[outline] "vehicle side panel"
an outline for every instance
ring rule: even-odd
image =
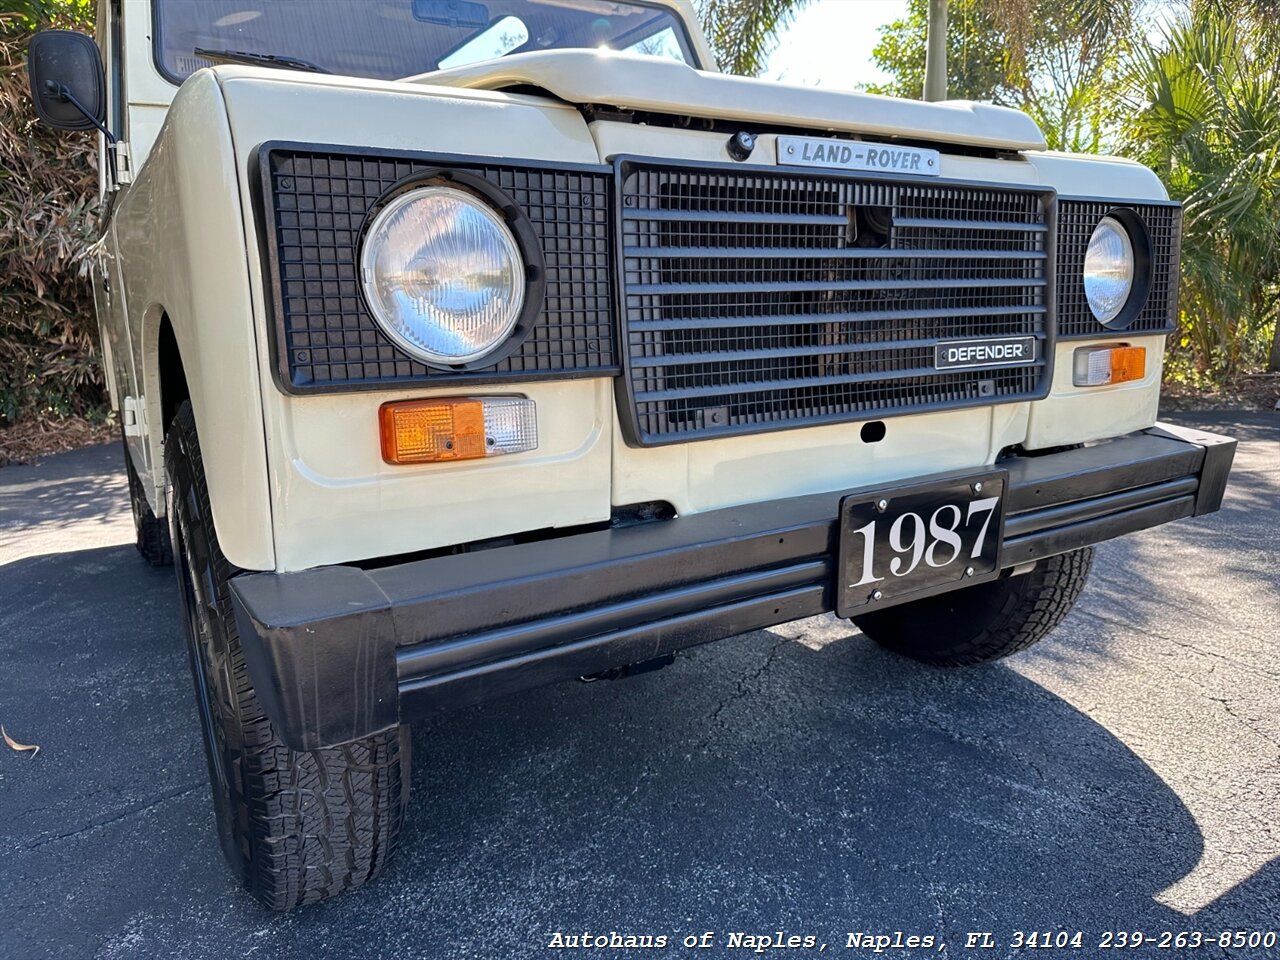
[[[164,420],[159,378],[159,331],[167,315],[178,344],[203,449],[213,516],[222,549],[232,563],[251,570],[275,567],[262,421],[259,360],[241,206],[243,201],[222,92],[211,73],[194,75],[177,93],[150,157],[119,202],[113,219],[120,253],[120,270],[136,369],[141,370],[152,508],[162,514]]]

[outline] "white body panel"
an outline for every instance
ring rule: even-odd
[[[230,561],[244,568],[289,570],[407,553],[539,529],[606,521],[613,505],[665,499],[685,514],[731,505],[903,480],[944,470],[982,469],[1008,446],[1049,447],[1123,434],[1155,422],[1162,338],[1134,338],[1151,357],[1144,382],[1084,392],[1070,384],[1072,342],[1059,345],[1053,393],[1044,401],[890,418],[882,442],[863,443],[858,423],[795,429],[650,449],[629,448],[620,432],[612,379],[384,391],[320,396],[287,397],[273,381],[267,290],[252,197],[258,147],[268,140],[596,164],[620,154],[726,162],[725,134],[619,122],[588,123],[576,107],[545,98],[429,82],[498,86],[495,70],[453,71],[412,82],[387,82],[243,67],[199,71],[177,93],[151,65],[146,28],[133,16],[126,41],[145,52],[129,59],[129,133],[136,174],[116,205],[121,323],[103,323],[123,393],[141,396],[146,415],[133,452],[156,511],[163,511],[162,421],[156,336],[166,314],[175,331],[199,428],[218,536]],[[461,463],[392,467],[380,459],[376,410],[386,400],[465,393],[524,395],[536,402],[541,446],[533,453]],[[1062,195],[1164,199],[1164,189],[1151,172],[1135,164],[1036,152],[1004,160],[946,154],[947,124],[938,120],[943,178],[1053,186]],[[678,67],[700,84],[702,102],[721,110],[722,90],[764,90],[760,83],[705,77]],[[1005,118],[996,138],[1036,145],[1020,122]],[[765,133],[747,164],[773,164],[773,135]],[[817,108],[808,93],[796,93],[792,117]],[[770,116],[787,109],[785,87],[769,103]],[[568,91],[583,78],[565,74],[559,82]],[[894,111],[875,103],[881,122]],[[951,112],[978,117],[970,104]]]
[[[1045,148],[1045,138],[1029,115],[1009,108],[966,101],[933,103],[703,72],[674,61],[608,51],[560,50],[519,54],[412,77],[414,82],[486,89],[539,88],[571,103],[593,103],[665,114],[747,122],[757,126],[789,126],[931,140],[1013,150]]]

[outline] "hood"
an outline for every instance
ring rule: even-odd
[[[850,91],[841,91],[699,71],[677,61],[605,51],[559,50],[517,54],[408,78],[408,82],[500,91],[513,88],[538,88],[566,102],[581,105],[591,104],[682,116],[734,121],[757,127],[787,127],[940,142],[1010,150],[1043,150],[1047,143],[1034,121],[1021,111],[972,101],[923,102]]]

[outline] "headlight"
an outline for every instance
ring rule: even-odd
[[[1092,312],[1101,323],[1109,326],[1120,314],[1128,301],[1134,285],[1135,264],[1133,243],[1126,228],[1115,217],[1107,216],[1101,220],[1091,236],[1084,262],[1083,275],[1086,298]]]
[[[372,313],[389,337],[410,355],[430,363],[455,366],[477,360],[499,347],[510,335],[520,316],[525,296],[525,264],[510,229],[489,205],[474,195],[454,187],[430,186],[403,193],[378,212],[367,232],[360,258],[363,287]]]

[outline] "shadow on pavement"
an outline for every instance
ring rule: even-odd
[[[665,672],[613,683],[561,684],[438,718],[415,727],[414,795],[400,856],[384,880],[347,898],[286,917],[269,916],[238,891],[217,850],[169,571],[147,570],[127,546],[15,562],[0,575],[0,720],[44,747],[37,760],[0,755],[0,806],[5,812],[0,914],[25,919],[0,931],[0,955],[225,956],[228,944],[249,942],[272,955],[369,956],[372,942],[404,957],[539,954],[554,930],[690,933],[789,929],[841,945],[848,930],[896,930],[944,936],[954,952],[966,931],[1122,926],[1184,927],[1188,921],[1151,898],[1196,865],[1201,835],[1177,797],[1123,744],[1070,705],[1004,666],[940,673],[884,654],[833,618],[811,624],[819,649],[764,631],[694,651]]]
[[[0,529],[20,530],[44,526],[65,526],[82,520],[101,520],[123,507],[125,513],[129,510],[121,449],[119,444],[104,444],[52,456],[37,466],[6,466],[0,473]]]
[[[837,950],[852,930],[941,936],[957,956],[968,931],[992,931],[1003,944],[1014,930],[1248,930],[1276,920],[1259,907],[1280,898],[1280,859],[1273,860],[1190,917],[1154,898],[1195,869],[1205,851],[1204,834],[1182,800],[1130,747],[1066,700],[1007,666],[934,671],[887,654],[829,616],[692,650],[666,671],[613,683],[560,684],[415,724],[414,793],[399,857],[382,880],[346,898],[283,917],[266,913],[237,888],[218,849],[170,570],[147,569],[129,545],[20,559],[0,568],[0,720],[15,737],[43,746],[35,760],[0,749],[0,917],[0,957],[84,956],[520,957],[543,954],[553,931],[667,934],[672,943],[707,930],[814,934]],[[1036,649],[1050,675],[1126,654],[1117,636],[1210,615],[1223,644],[1251,638],[1255,663],[1273,635],[1254,637],[1278,602],[1268,563],[1275,539],[1256,517],[1276,511],[1275,486],[1256,474],[1237,476],[1224,513],[1107,545],[1081,611],[1113,629],[1077,619],[1069,641]],[[1249,605],[1227,596],[1202,609],[1204,555],[1227,566],[1254,592]],[[45,520],[92,514],[93,485],[79,507],[50,493]],[[1276,437],[1274,418],[1256,425],[1259,439]],[[1084,683],[1089,696],[1113,696],[1114,687]],[[5,471],[7,487],[26,479]]]

